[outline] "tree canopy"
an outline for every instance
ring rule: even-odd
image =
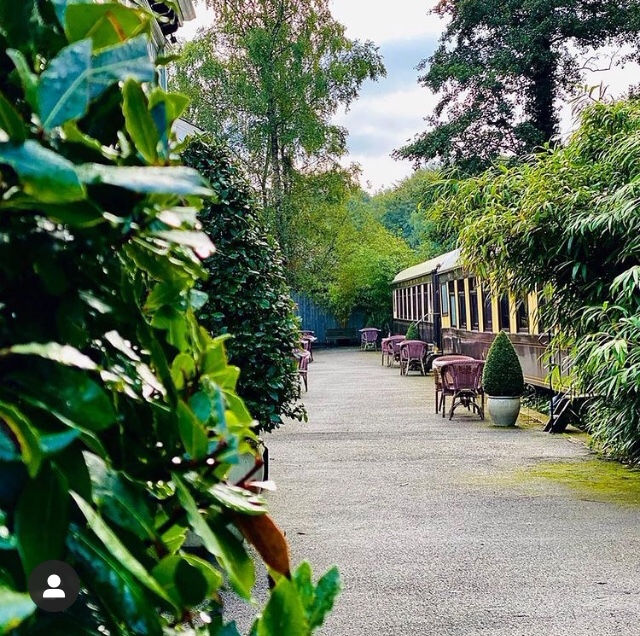
[[[331,118],[339,108],[346,108],[357,97],[361,84],[368,79],[375,79],[386,72],[376,47],[371,43],[351,40],[345,36],[344,27],[331,16],[328,0],[206,0],[215,12],[214,25],[184,46],[182,58],[171,78],[175,86],[191,98],[190,115],[203,129],[226,141],[244,161],[248,172],[261,193],[263,206],[270,219],[287,262],[295,249],[296,237],[291,235],[291,223],[298,212],[292,193],[299,173],[310,174],[334,169],[346,149],[346,131],[332,123]]]
[[[437,50],[431,57],[422,61],[419,68],[426,71],[419,81],[427,88],[442,95],[434,113],[427,118],[430,128],[396,152],[398,157],[409,158],[421,163],[436,159],[447,164],[455,164],[469,172],[476,172],[488,166],[499,155],[521,156],[552,140],[558,133],[558,99],[578,83],[583,73],[579,60],[579,52],[607,45],[638,44],[640,35],[640,4],[635,0],[441,0],[435,9],[447,22]]]
[[[429,169],[420,169],[393,186],[375,194],[370,199],[370,205],[382,223],[389,231],[400,234],[422,259],[427,259],[453,249],[450,236],[442,234],[439,229],[424,213],[424,208],[439,196],[440,189],[444,176],[441,171]]]

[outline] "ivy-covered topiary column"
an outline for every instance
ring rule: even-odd
[[[192,141],[183,156],[186,163],[200,171],[209,181],[216,196],[207,199],[199,215],[203,228],[216,245],[218,251],[205,262],[209,277],[198,285],[209,297],[199,312],[199,319],[212,333],[234,335],[227,343],[231,363],[242,369],[237,390],[259,423],[259,430],[269,431],[281,424],[284,418],[304,419],[306,415],[300,400],[299,381],[292,351],[300,346],[300,329],[287,283],[278,245],[268,231],[253,197],[251,189],[240,170],[234,163],[226,147],[220,143],[199,138]]]
[[[407,331],[406,335],[406,339],[409,340],[418,340],[420,337],[419,331],[416,323],[411,323]]]

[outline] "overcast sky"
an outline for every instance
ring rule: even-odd
[[[389,154],[425,128],[424,117],[432,111],[437,100],[434,95],[417,84],[418,72],[415,68],[421,59],[427,57],[435,50],[443,25],[438,16],[429,14],[429,9],[435,4],[434,0],[330,0],[334,17],[345,25],[348,37],[374,41],[380,48],[387,70],[387,77],[375,83],[370,82],[363,87],[360,97],[347,112],[337,114],[335,121],[349,130],[349,157],[345,158],[345,163],[358,162],[362,168],[362,185],[372,192],[390,186],[412,172],[411,162],[397,162]],[[615,69],[609,72],[593,74],[587,78],[588,84],[606,83],[612,95],[620,95],[633,83],[638,81],[638,66],[633,68]],[[184,38],[192,38],[199,27],[211,24],[212,16],[201,4],[197,4],[197,19],[185,25],[179,34]],[[563,115],[563,133],[567,133],[571,127],[570,109],[565,107]]]

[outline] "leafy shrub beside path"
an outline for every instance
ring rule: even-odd
[[[198,313],[201,323],[213,334],[234,334],[227,344],[231,362],[242,369],[237,390],[260,425],[258,429],[269,431],[281,424],[283,418],[304,419],[305,413],[300,401],[300,386],[292,351],[300,346],[300,332],[277,243],[269,233],[248,185],[223,145],[199,139],[192,142],[183,155],[184,161],[206,177],[215,193],[214,197],[206,200],[199,217],[208,236],[215,242],[217,250],[205,264],[209,276],[198,285],[209,297]]]
[[[69,0],[0,1],[0,633],[43,634],[99,634],[102,625],[112,634],[235,634],[235,625],[223,626],[220,590],[225,587],[250,600],[255,579],[255,566],[238,531],[254,545],[277,583],[253,628],[259,635],[308,634],[323,621],[340,585],[334,568],[314,587],[307,563],[291,573],[286,540],[266,512],[264,499],[249,489],[250,475],[236,485],[226,482],[227,473],[255,436],[252,417],[235,390],[239,370],[227,363],[223,338],[213,338],[194,317],[207,298],[195,285],[206,275],[201,260],[211,254],[214,246],[198,225],[197,210],[212,190],[195,170],[179,166],[170,128],[187,104],[182,96],[165,92],[155,85],[156,68],[147,55],[147,14],[119,3],[90,5]],[[36,563],[60,558],[76,568],[83,592],[67,614],[50,614],[38,611],[26,592],[27,578]],[[206,558],[195,555],[183,546],[188,530],[201,536]]]

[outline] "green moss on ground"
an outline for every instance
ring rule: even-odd
[[[596,459],[556,462],[543,462],[518,472],[518,481],[528,481],[532,479],[547,480],[563,484],[573,490],[580,498],[626,505],[640,506],[640,470],[633,470],[619,463]]]

